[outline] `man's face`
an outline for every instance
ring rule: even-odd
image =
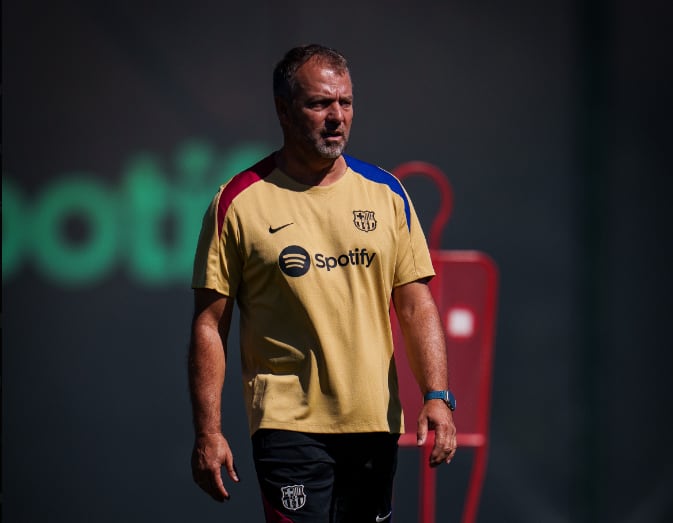
[[[285,131],[287,145],[298,147],[306,154],[316,154],[322,158],[336,159],[341,155],[348,141],[353,114],[353,99],[351,79],[347,72],[338,72],[328,65],[323,64],[320,60],[312,58],[298,69],[295,76],[296,86],[292,102],[286,106],[287,110],[281,117]]]

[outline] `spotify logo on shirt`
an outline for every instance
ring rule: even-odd
[[[282,250],[279,256],[279,265],[282,271],[287,275],[293,277],[297,277],[302,276],[308,272],[311,263],[309,254],[306,250],[299,246],[291,245]]]
[[[338,268],[357,267],[364,269],[369,269],[376,257],[376,253],[370,252],[365,248],[355,248],[343,253],[333,256],[317,252],[314,256],[315,267],[330,272]],[[297,277],[305,275],[308,271],[311,265],[311,257],[305,249],[296,245],[291,245],[282,250],[279,256],[279,265],[282,271],[287,275],[293,277]]]

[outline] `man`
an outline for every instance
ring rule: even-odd
[[[399,435],[403,429],[389,318],[391,295],[406,342],[408,358],[426,401],[418,418],[418,444],[424,444],[431,428],[436,435],[429,466],[451,461],[456,449],[452,396],[449,392],[443,328],[426,283],[434,274],[425,240],[410,199],[398,181],[384,170],[344,155],[353,116],[352,84],[346,59],[333,49],[312,45],[291,49],[274,70],[274,97],[284,140],[282,148],[222,186],[205,216],[197,251],[194,274],[195,306],[189,362],[190,387],[196,436],[192,460],[194,481],[217,501],[230,498],[222,477],[222,466],[231,480],[238,482],[233,455],[221,428],[220,403],[226,363],[226,341],[235,299],[241,311],[241,351],[244,393],[255,462],[267,522],[353,523],[391,521],[391,501]]]

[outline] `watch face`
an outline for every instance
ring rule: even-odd
[[[446,391],[446,401],[449,407],[452,411],[455,410],[456,406],[456,401],[451,391]]]

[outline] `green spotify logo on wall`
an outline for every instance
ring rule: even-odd
[[[219,186],[237,173],[261,159],[270,150],[262,144],[243,144],[223,152],[217,152],[205,142],[190,141],[180,145],[174,158],[168,160],[149,154],[136,154],[129,161],[117,185],[107,184],[94,175],[85,173],[64,175],[48,183],[29,199],[9,174],[3,172],[2,187],[2,282],[11,281],[26,263],[32,265],[39,275],[52,282],[67,286],[92,284],[103,279],[113,271],[121,270],[137,281],[146,284],[188,283],[191,275],[194,251],[204,212]]]

